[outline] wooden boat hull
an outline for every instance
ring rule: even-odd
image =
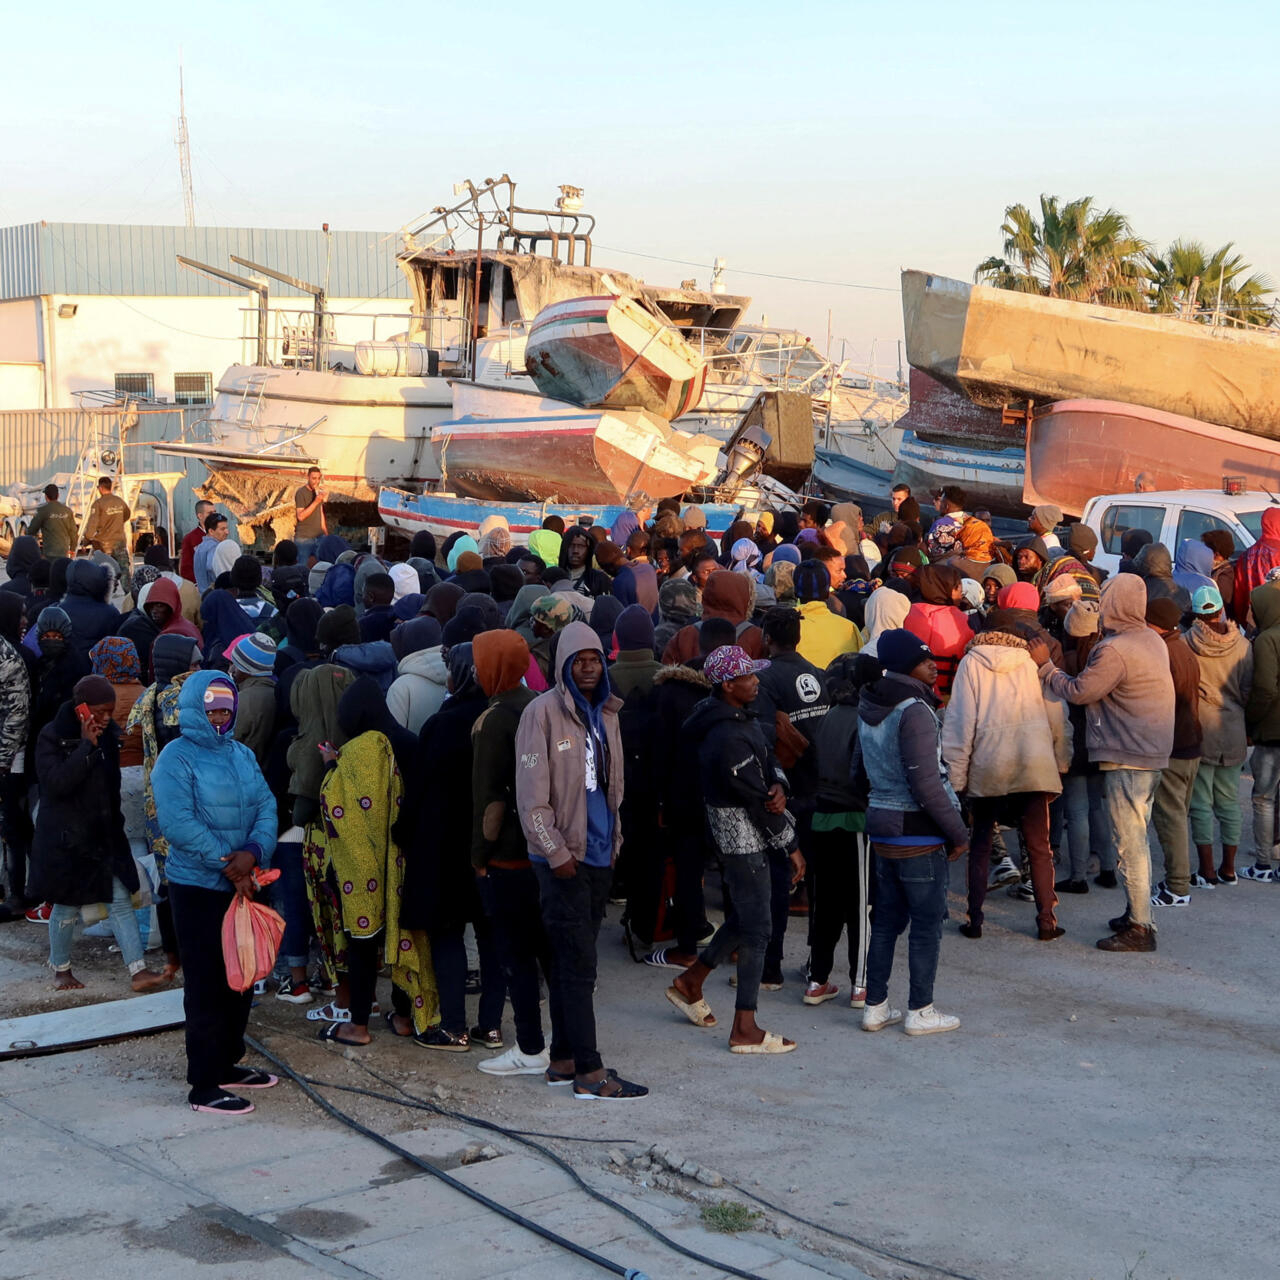
[[[1170,317],[967,284],[917,271],[902,273],[902,295],[908,359],[913,366],[968,396],[978,405],[997,408],[1014,399],[1053,400],[1096,398],[1138,405],[1259,436],[1280,439],[1280,333],[1212,327]]]
[[[714,478],[703,459],[683,453],[667,444],[673,434],[663,419],[642,410],[584,410],[572,408],[527,416],[493,416],[467,415],[436,425],[432,438],[444,484],[466,496],[475,498],[605,504],[677,496]]]
[[[976,405],[970,398],[926,373],[914,368],[909,373],[909,408],[895,425],[914,432],[917,437],[927,442],[947,443],[963,441],[976,448],[993,449],[1021,446],[1025,437],[1022,422],[1005,423],[1001,411]]]
[[[1000,515],[1018,515],[1024,512],[1023,494],[1025,461],[1023,448],[988,450],[928,443],[920,440],[911,432],[904,432],[892,483],[906,483],[919,500],[926,501],[929,494],[948,484],[958,485],[966,491],[969,510],[985,507]]]
[[[506,520],[516,543],[526,541],[529,534],[541,527],[546,516],[558,515],[569,525],[588,519],[592,523],[611,526],[627,507],[620,504],[521,503],[486,500],[445,493],[416,494],[385,486],[379,493],[378,510],[383,522],[408,534],[426,530],[442,539],[457,530],[475,534],[483,520],[492,515],[502,515]],[[705,503],[700,506],[707,519],[707,535],[718,540],[743,510],[742,504]]]
[[[1184,488],[1219,489],[1224,476],[1244,476],[1247,489],[1280,492],[1280,443],[1150,408],[1100,400],[1061,401],[1035,414],[1027,436],[1024,496],[1027,504],[1054,503],[1067,515],[1080,516],[1088,500],[1098,494],[1132,491],[1140,474],[1147,489],[1159,491]]]
[[[702,360],[673,327],[663,323],[633,299],[607,295],[578,298],[550,305],[539,312],[530,329],[525,348],[526,370],[543,394],[581,406],[645,409],[670,421],[691,410],[700,400],[707,372]]]

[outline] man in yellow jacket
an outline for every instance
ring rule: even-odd
[[[830,577],[824,565],[815,559],[809,559],[798,566],[794,573],[794,584],[801,617],[801,632],[798,650],[799,655],[823,671],[838,655],[857,652],[861,648],[862,638],[859,629],[847,619],[832,612],[827,603],[831,588]]]

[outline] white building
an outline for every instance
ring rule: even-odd
[[[180,265],[179,254],[249,279],[254,270],[231,261],[232,254],[326,289],[335,341],[350,342],[400,333],[410,309],[407,284],[394,258],[400,243],[397,233],[39,223],[0,228],[0,410],[74,407],[86,392],[90,402],[123,394],[182,406],[210,402],[220,374],[231,364],[256,360],[257,294]],[[312,296],[269,278],[271,359],[277,360],[290,333],[310,325]]]

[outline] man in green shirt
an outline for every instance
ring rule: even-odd
[[[120,566],[123,581],[128,581],[131,570],[130,509],[123,499],[114,493],[112,478],[103,476],[98,482],[99,495],[90,509],[89,521],[84,533],[83,541],[95,549],[101,550],[112,556]]]
[[[29,535],[40,539],[43,557],[49,560],[71,556],[76,543],[78,531],[76,518],[69,508],[60,502],[58,487],[51,483],[43,489],[46,502],[39,507],[27,530]]]

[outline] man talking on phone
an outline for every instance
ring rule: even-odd
[[[309,566],[315,553],[318,540],[329,532],[323,504],[327,498],[327,490],[322,487],[322,473],[319,467],[312,467],[308,470],[306,483],[297,489],[294,500],[296,521],[294,539],[298,549],[299,564]]]

